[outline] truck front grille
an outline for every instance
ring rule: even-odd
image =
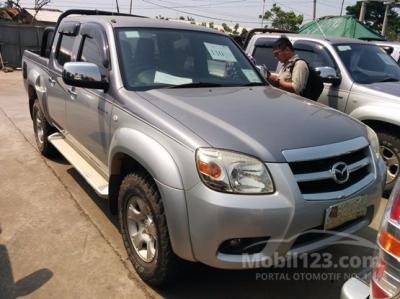
[[[353,194],[370,184],[375,178],[375,169],[373,159],[369,145],[365,139],[360,137],[349,141],[323,146],[284,151],[283,153],[288,162],[300,190],[305,200],[324,200],[344,198]]]

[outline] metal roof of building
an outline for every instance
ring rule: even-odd
[[[62,11],[56,10],[41,9],[37,14],[35,18],[37,22],[52,22],[56,23],[59,17],[62,13]],[[30,15],[34,16],[35,14],[35,10],[33,9],[25,9]]]

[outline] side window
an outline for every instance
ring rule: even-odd
[[[276,71],[278,63],[278,60],[274,57],[273,52],[272,46],[276,39],[270,38],[259,38],[256,42],[254,51],[252,55],[255,60],[257,65],[264,65],[271,71]]]
[[[88,36],[84,36],[83,44],[81,54],[78,61],[89,62],[93,63],[99,66],[100,70],[105,72],[106,70],[103,64],[103,58],[102,53],[100,50],[99,46],[94,39]]]
[[[309,41],[302,41],[300,40],[295,42],[293,46],[297,55],[301,58],[308,62],[309,65],[314,68],[319,67],[329,67],[336,68],[336,64],[328,51],[324,46],[318,43]]]
[[[62,66],[67,62],[71,62],[71,56],[74,43],[75,39],[75,36],[65,35],[67,34],[61,34],[60,39],[61,37],[61,40],[59,48],[56,54],[56,59],[58,63]]]

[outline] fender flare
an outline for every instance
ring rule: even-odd
[[[116,154],[123,153],[131,157],[143,166],[155,180],[169,187],[179,189],[183,189],[183,182],[178,168],[174,160],[167,150],[159,143],[155,140],[137,130],[126,128],[119,128],[114,134],[110,146],[109,162],[111,174],[113,174],[113,161]]]
[[[122,153],[129,156],[140,164],[153,177],[162,196],[171,244],[174,252],[183,259],[194,261],[191,243],[186,201],[182,178],[179,170],[174,160],[165,147],[152,138],[137,130],[128,128],[121,128],[116,130],[111,142],[109,159],[110,175],[116,174],[115,163],[115,157]]]
[[[29,88],[32,87],[36,95],[39,102],[39,104],[47,120],[50,120],[47,107],[47,88],[45,80],[41,74],[36,70],[35,69],[31,69],[28,74],[27,80],[28,84],[28,95],[29,93]],[[32,100],[31,97],[30,100]]]
[[[361,121],[378,121],[391,124],[400,127],[400,117],[399,119],[400,111],[400,105],[385,105],[387,106],[379,105],[368,105],[366,106],[362,106],[353,110],[349,115]]]

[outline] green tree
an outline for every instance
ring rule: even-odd
[[[214,28],[214,22],[209,22],[209,28]]]
[[[232,32],[232,30],[226,23],[222,23],[222,26],[225,32]]]
[[[273,4],[273,6],[271,10],[265,12],[264,16],[260,15],[259,18],[262,18],[267,21],[270,21],[273,28],[284,30],[293,31],[297,31],[302,23],[305,16],[301,15],[297,15],[292,11],[287,12],[281,9],[277,4]]]
[[[236,34],[238,34],[239,25],[237,22],[234,27],[233,33]]]
[[[385,7],[384,3],[380,2],[368,2],[365,17],[365,23],[370,27],[378,32],[381,32],[384,18],[385,11]],[[391,7],[389,13],[387,36],[386,37],[390,39],[397,39],[397,31],[400,26],[400,15],[396,12],[394,7]],[[357,4],[353,6],[346,6],[346,14],[351,15],[358,18],[360,13],[361,7],[361,2],[357,2]]]

